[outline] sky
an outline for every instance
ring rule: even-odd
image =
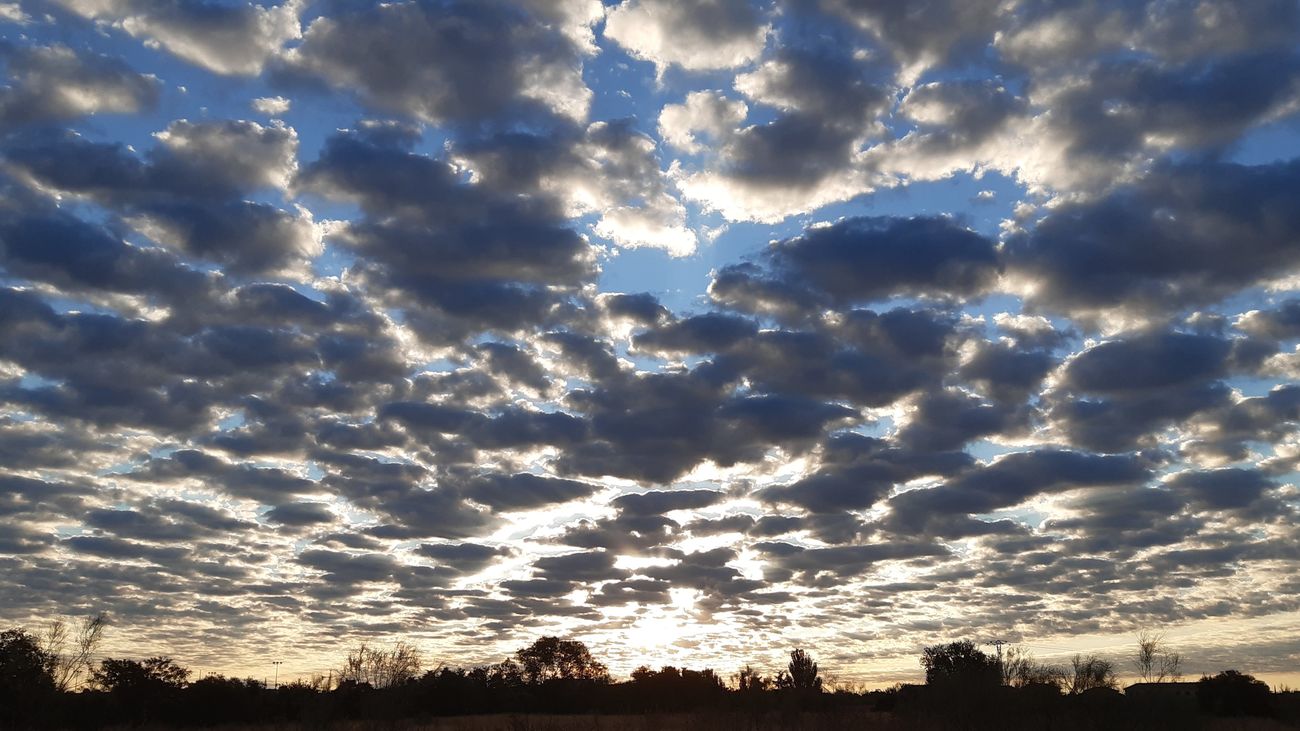
[[[833,677],[878,685],[919,679],[922,646],[959,639],[1021,642],[1044,661],[1099,651],[1125,672],[1140,629],[1164,631],[1191,678],[1230,667],[1300,686],[1300,297],[1300,5],[1294,0],[676,0],[287,1],[277,5],[215,0],[21,0],[0,8],[0,608],[4,627],[109,612],[108,653],[169,656],[197,671],[286,678],[327,672],[358,642],[416,644],[429,664],[493,663],[544,634],[577,637],[621,676],[642,663],[777,670],[792,647],[808,648]]]

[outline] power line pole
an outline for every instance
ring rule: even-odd
[[[1010,644],[1009,642],[1001,639],[997,639],[984,643],[986,644],[995,646],[997,651],[997,656],[999,667],[1001,667],[1003,662],[1003,654],[1002,649],[1003,645]]]
[[[275,669],[274,678],[274,685],[273,689],[278,689],[278,672],[279,666],[283,664],[282,661],[272,661],[271,665],[273,665]]]

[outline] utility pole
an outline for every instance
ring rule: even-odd
[[[1002,668],[1003,657],[1002,646],[1010,643],[1001,639],[996,639],[985,643],[986,644],[995,646],[997,651],[997,656],[999,667]]]
[[[274,680],[274,685],[273,689],[278,689],[278,672],[279,666],[283,664],[282,661],[272,661],[271,665],[273,665],[275,669]]]

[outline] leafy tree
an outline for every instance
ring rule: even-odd
[[[1098,688],[1117,689],[1118,684],[1114,671],[1113,663],[1093,655],[1083,656],[1076,654],[1071,661],[1071,677],[1069,682],[1068,691],[1071,695],[1077,695],[1086,691]]]
[[[1148,630],[1142,630],[1138,637],[1138,648],[1133,659],[1133,663],[1139,677],[1145,682],[1177,682],[1181,677],[1181,656],[1166,646],[1163,633],[1153,633]]]
[[[37,638],[21,629],[14,628],[0,632],[0,727],[19,726],[22,718],[32,715],[55,690],[54,674],[55,658],[42,649]]]
[[[125,659],[104,659],[91,676],[91,682],[97,687],[112,692],[146,692],[178,689],[185,686],[191,672],[167,657],[156,656],[140,661]]]
[[[522,668],[512,659],[507,659],[502,662],[484,668],[484,677],[487,687],[494,690],[511,689],[518,688],[524,684],[524,677]]]
[[[924,648],[921,663],[926,672],[926,683],[932,685],[959,683],[965,685],[998,685],[1001,678],[1001,671],[997,659],[981,651],[971,641],[958,641]]]
[[[1197,684],[1198,703],[1204,711],[1221,716],[1272,716],[1272,698],[1268,685],[1250,675],[1241,673],[1235,670],[1225,670],[1212,677],[1204,675]]]
[[[21,629],[14,628],[0,632],[0,688],[8,690],[30,689],[54,685],[53,672],[56,659],[42,648],[37,638]]]
[[[777,683],[778,688],[788,688],[821,692],[823,681],[819,674],[818,665],[808,653],[801,649],[793,649],[790,654],[790,660],[786,671],[778,676]]]
[[[772,680],[764,676],[758,671],[747,664],[734,677],[737,689],[742,692],[760,692],[768,690],[772,685]]]
[[[540,638],[531,645],[516,652],[515,658],[521,667],[524,680],[531,685],[557,679],[591,681],[601,683],[609,683],[609,675],[605,666],[594,659],[584,643],[574,640],[564,640],[554,636]]]

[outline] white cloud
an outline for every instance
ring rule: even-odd
[[[757,59],[764,47],[770,28],[747,0],[626,0],[608,13],[604,35],[614,40],[634,56],[654,63],[660,72],[672,64],[693,71],[741,67]]]
[[[270,116],[276,116],[285,114],[291,109],[291,101],[286,98],[278,96],[272,97],[263,97],[254,99],[251,103],[251,107],[258,112]]]
[[[136,0],[56,0],[73,12],[118,28],[154,47],[159,47],[189,62],[220,74],[231,75],[258,75],[271,57],[277,54],[287,42],[301,37],[300,15],[304,0],[288,0],[280,6],[266,7],[258,5],[160,4],[140,2]]]
[[[748,113],[747,105],[741,101],[728,99],[717,92],[697,91],[689,93],[682,104],[668,104],[662,110],[659,117],[659,134],[665,142],[688,153],[697,153],[703,151],[706,142],[718,142],[723,140],[742,124]],[[708,140],[700,140],[699,134],[707,135]]]

